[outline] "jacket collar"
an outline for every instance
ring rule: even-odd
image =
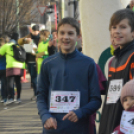
[[[134,40],[126,44],[124,48],[120,49],[121,48],[117,48],[114,52],[114,54],[116,57],[120,57],[121,56],[129,50],[131,50],[134,46]]]
[[[67,54],[63,54],[61,51],[61,49],[59,53],[62,58],[65,59],[69,59],[75,57],[78,52],[79,51],[75,49],[72,53]]]
[[[34,39],[39,39],[39,34],[35,36],[34,35],[33,36],[31,32],[30,35],[31,33],[31,38]]]

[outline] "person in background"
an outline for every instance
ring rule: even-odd
[[[58,51],[58,45],[57,34],[57,30],[53,29],[50,36],[49,40],[49,44],[48,48],[49,56],[53,55],[54,54]]]
[[[1,102],[3,103],[4,101],[4,104],[7,100],[7,88],[6,73],[6,57],[4,56],[3,55],[0,59],[0,73],[1,87],[1,97],[2,95]],[[4,38],[0,38],[0,50],[2,46],[7,43],[5,39]]]
[[[14,81],[15,81],[17,89],[17,99],[16,103],[20,103],[21,101],[20,99],[21,95],[20,97],[21,93],[21,76],[23,75],[25,67],[25,62],[22,62],[18,61],[13,57],[14,55],[13,47],[11,47],[15,44],[13,43],[7,43],[1,47],[0,50],[0,57],[5,56],[6,56],[6,73],[7,83],[8,99],[5,104],[9,104],[13,102],[14,102]]]
[[[38,48],[36,53],[37,61],[37,65],[38,75],[40,72],[40,70],[43,60],[49,56],[48,49],[49,45],[49,41],[50,33],[48,30],[44,30],[40,31],[40,43],[38,44]]]
[[[34,93],[34,94],[31,99],[32,100],[36,100],[37,90],[37,71],[36,62],[36,58],[35,54],[31,53],[27,53],[26,58],[26,62],[28,70],[29,73],[31,77],[31,81]],[[38,47],[39,41],[40,40],[39,27],[38,25],[34,25],[32,28],[32,29],[31,33],[22,38],[19,39],[18,42],[19,45],[22,45],[31,43],[33,41],[36,46],[37,47]]]
[[[82,52],[82,37],[81,34],[77,40],[76,45],[76,49],[77,47],[78,51]]]
[[[11,38],[9,42],[11,42],[15,44],[17,44],[18,38],[19,38],[19,34],[15,32],[13,32],[11,36]]]
[[[110,36],[111,43],[110,48],[110,52],[112,56],[113,54],[113,56],[110,60],[108,64],[108,70],[110,68],[112,61],[114,58],[114,52],[118,47],[119,49],[119,45],[114,43],[114,39],[111,33]]]
[[[134,0],[130,0],[130,2],[128,6],[126,7],[129,8],[132,10],[133,10],[134,4]]]

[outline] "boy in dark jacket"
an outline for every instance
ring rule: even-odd
[[[79,23],[73,18],[64,18],[58,25],[58,42],[60,45],[60,52],[56,53],[55,55],[51,56],[44,60],[42,65],[41,70],[38,81],[37,100],[37,105],[39,114],[43,124],[43,134],[89,134],[89,115],[92,115],[101,105],[101,99],[99,85],[96,68],[95,62],[90,58],[84,55],[74,48],[80,31],[79,28]]]
[[[134,13],[132,10],[128,9],[125,9],[117,11],[112,15],[109,28],[110,32],[111,33],[115,44],[118,44],[120,47],[115,50],[114,53],[115,57],[113,59],[109,69],[108,84],[108,89],[105,100],[100,123],[99,134],[110,134],[113,132],[114,128],[118,126],[120,123],[121,116],[123,109],[123,108],[120,101],[120,95],[122,87],[126,82],[133,78],[134,72],[134,25]]]

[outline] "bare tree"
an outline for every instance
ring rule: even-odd
[[[19,27],[26,25],[32,24],[30,23],[32,22],[39,23],[39,19],[38,18],[39,14],[36,7],[37,6],[37,2],[39,1],[36,0],[0,0],[0,32],[1,34],[5,33],[9,33],[10,34],[15,31],[16,31],[16,30],[19,24]],[[38,2],[40,3],[40,1]]]

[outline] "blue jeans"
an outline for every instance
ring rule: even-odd
[[[31,82],[33,86],[34,94],[36,97],[37,93],[37,76],[36,63],[27,63],[29,73],[30,73],[31,78]]]

